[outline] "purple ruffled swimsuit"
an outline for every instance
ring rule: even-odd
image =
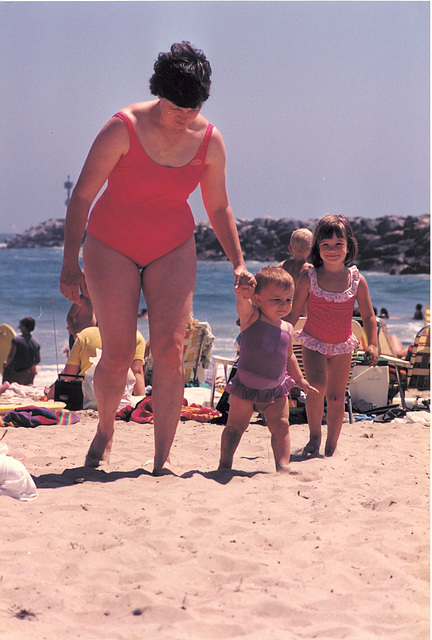
[[[270,324],[259,318],[241,333],[241,344],[237,370],[235,375],[225,388],[227,392],[254,403],[255,410],[262,411],[280,397],[288,397],[290,389],[295,385],[294,380],[287,374],[286,370],[288,349],[291,338],[290,332]]]

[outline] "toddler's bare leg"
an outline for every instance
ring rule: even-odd
[[[231,469],[232,467],[234,454],[244,433],[249,425],[253,412],[253,406],[251,402],[239,398],[231,394],[230,399],[230,406],[227,424],[222,433],[221,440],[221,447],[219,469]]]
[[[276,471],[283,471],[287,472],[290,459],[290,445],[289,422],[289,407],[288,398],[284,397],[276,400],[266,408],[264,412],[267,422],[268,428],[271,434],[271,444],[274,456]]]

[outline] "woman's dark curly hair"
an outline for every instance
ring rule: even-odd
[[[346,239],[347,243],[347,252],[344,263],[347,267],[352,264],[357,254],[358,247],[350,224],[345,216],[336,214],[328,214],[319,221],[315,230],[314,235],[313,243],[310,256],[310,260],[315,268],[322,266],[323,262],[320,256],[319,245],[324,240],[330,239],[335,235],[340,238]]]
[[[159,53],[158,58],[154,65],[154,73],[150,80],[150,90],[153,95],[158,95],[172,102],[182,108],[196,108],[206,101],[210,95],[211,75],[212,71],[210,64],[202,51],[194,47],[190,42],[182,41],[171,46],[170,52]]]

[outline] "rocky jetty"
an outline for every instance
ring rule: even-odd
[[[430,216],[426,214],[418,217],[409,216],[405,217],[389,216],[373,219],[357,217],[349,219],[359,248],[356,263],[360,270],[383,272],[391,274],[414,274],[430,272]],[[242,219],[236,221],[240,240],[246,260],[255,260],[272,264],[280,262],[289,256],[288,247],[291,233],[302,226],[314,230],[317,219],[302,221],[291,219],[273,219],[268,217],[251,220]],[[201,222],[196,225],[195,234],[198,260],[216,260],[227,259],[209,223]]]
[[[51,247],[62,246],[64,242],[64,219],[50,219],[46,221],[31,227],[21,234],[17,234],[9,238],[5,241],[6,247],[15,249],[20,248]]]
[[[418,217],[410,216],[388,216],[375,219],[357,217],[350,219],[359,248],[358,256],[356,262],[360,270],[384,272],[392,274],[430,273],[430,216],[426,214]],[[318,220],[312,219],[305,221],[290,219],[275,219],[266,217],[252,220],[242,219],[236,220],[241,243],[246,260],[255,260],[274,264],[288,257],[288,246],[291,233],[296,229],[301,227],[314,228]],[[6,243],[7,248],[20,248],[61,246],[64,241],[64,219],[50,219],[8,239]],[[195,232],[198,260],[226,260],[226,257],[208,221],[196,224]]]

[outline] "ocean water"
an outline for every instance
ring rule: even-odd
[[[66,316],[71,303],[60,294],[58,283],[62,260],[62,248],[8,249],[1,246],[2,236],[0,236],[0,324],[7,323],[16,330],[19,319],[24,316],[33,316],[36,321],[36,328],[33,334],[41,344],[41,363],[35,384],[48,384],[56,378],[57,368],[61,371],[65,362],[62,350],[67,344]],[[238,333],[233,285],[232,269],[229,262],[199,262],[194,300],[194,315],[201,321],[209,322],[215,337],[214,354],[229,357],[235,353],[234,341]],[[390,333],[395,333],[405,345],[411,343],[422,322],[411,320],[417,302],[426,305],[430,299],[430,279],[428,275],[389,276],[385,273],[364,273],[368,283],[373,304],[379,311],[383,306],[388,309],[390,317],[387,323]],[[148,320],[138,318],[138,329],[148,339]],[[247,267],[253,273],[266,264],[248,261]],[[142,298],[140,308],[146,305]]]

